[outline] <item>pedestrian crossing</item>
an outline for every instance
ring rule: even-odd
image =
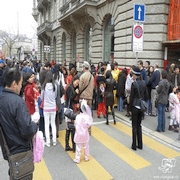
[[[106,163],[107,159],[114,158],[112,164],[117,164],[117,169],[121,168],[129,169],[137,173],[143,171],[148,172],[149,168],[156,165],[154,164],[156,157],[163,158],[173,158],[180,157],[180,153],[165,145],[143,134],[143,145],[151,150],[152,158],[147,158],[143,151],[134,151],[130,149],[130,143],[126,142],[128,138],[131,143],[131,136],[132,128],[120,122],[117,122],[115,126],[112,122],[109,126],[104,124],[92,126],[92,133],[90,142],[90,161],[86,162],[84,161],[83,152],[81,156],[81,161],[79,165],[73,162],[75,154],[72,152],[65,152],[64,150],[57,155],[63,156],[62,152],[67,156],[65,161],[70,161],[71,166],[72,170],[74,168],[82,174],[81,178],[76,178],[69,174],[69,179],[79,179],[86,180],[84,179],[93,180],[109,180],[114,179],[114,173],[109,168],[110,164]],[[55,178],[54,173],[55,171],[50,170],[49,164],[46,160],[45,156],[40,163],[35,164],[34,178],[32,179],[39,180],[49,180],[68,179],[61,177],[61,173],[59,173],[59,178]],[[56,152],[65,147],[65,130],[61,130],[59,133],[59,137],[58,139],[59,145],[55,147],[48,148],[48,153],[46,156],[50,153]],[[123,139],[119,138],[116,138],[109,133],[111,130],[120,137],[122,133],[123,134],[128,137]],[[57,164],[56,159],[52,159],[53,162]],[[128,164],[122,167],[122,162]],[[59,167],[61,163],[67,163],[65,162],[59,162]],[[129,144],[127,147],[127,143]],[[58,170],[61,171],[61,169]]]

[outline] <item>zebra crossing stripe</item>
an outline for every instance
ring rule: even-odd
[[[45,162],[43,158],[42,161],[39,163],[35,163],[35,170],[33,174],[33,179],[36,180],[52,180],[52,178],[49,172]]]
[[[92,136],[98,140],[98,141],[104,145],[114,153],[122,159],[132,167],[136,170],[138,170],[146,167],[151,165],[152,164],[140,156],[138,155],[129,148],[128,148],[122,144],[105,133],[99,129],[95,126],[92,126]]]
[[[84,161],[84,152],[82,152],[81,159],[81,160],[80,164],[77,164],[78,167],[82,172],[86,178],[86,179],[91,180],[92,180],[96,179],[101,180],[107,179],[110,180],[114,178],[99,164],[92,156],[90,156],[90,160],[87,162]],[[58,140],[64,148],[65,146],[65,130],[59,132],[59,136]],[[74,159],[75,155],[76,154],[71,151],[67,151],[67,152],[72,159]]]
[[[163,155],[168,158],[173,158],[175,157],[180,156],[180,153],[164,145],[150,137],[147,137],[149,136],[143,134],[143,144],[149,147],[159,153]],[[113,126],[122,132],[130,136],[132,136],[132,128],[131,128],[124,124],[120,122],[117,122],[115,126],[113,125],[111,126]]]

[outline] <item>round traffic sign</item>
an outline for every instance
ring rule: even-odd
[[[134,34],[136,38],[141,38],[143,34],[143,30],[141,26],[140,27],[139,25],[135,27],[134,30]]]

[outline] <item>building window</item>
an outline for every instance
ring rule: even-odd
[[[89,24],[86,29],[85,36],[85,60],[89,62],[90,62],[91,56],[91,50],[92,46],[91,48],[92,42],[92,29]]]
[[[62,40],[62,58],[63,60],[66,59],[66,37],[65,33],[63,33]]]
[[[104,61],[109,62],[114,60],[114,20],[112,16],[109,16],[104,27],[104,58],[103,56]]]
[[[53,19],[55,22],[57,15],[57,9],[56,4],[56,0],[54,0],[53,7]]]
[[[73,61],[76,60],[76,42],[77,44],[76,37],[76,33],[74,30],[72,37],[72,55]]]

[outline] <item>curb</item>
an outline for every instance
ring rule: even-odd
[[[177,139],[175,140],[164,135],[148,128],[142,125],[142,132],[147,135],[159,141],[164,144],[169,145],[169,146],[174,148],[180,151],[180,140]],[[131,126],[131,121],[125,116],[121,114],[116,112],[115,115],[117,119],[118,120],[125,124],[129,126]]]

